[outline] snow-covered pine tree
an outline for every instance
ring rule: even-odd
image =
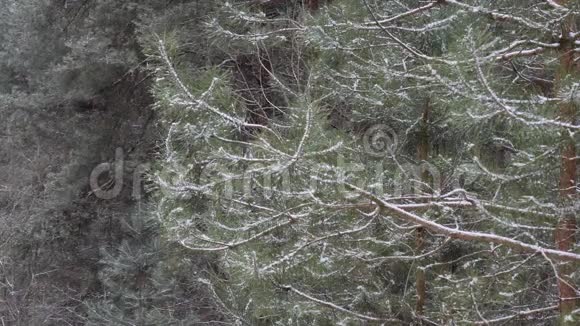
[[[167,134],[157,175],[162,194],[158,210],[171,237],[193,251],[219,253],[221,274],[208,281],[226,313],[239,323],[293,325],[344,325],[366,323],[481,324],[504,322],[574,323],[569,303],[575,300],[556,288],[573,288],[578,276],[559,265],[580,261],[570,245],[554,247],[553,236],[562,213],[575,214],[577,201],[558,202],[560,162],[577,161],[571,151],[560,151],[560,132],[565,130],[567,148],[574,148],[577,141],[577,79],[572,65],[563,71],[559,59],[563,52],[575,60],[578,33],[572,28],[561,30],[577,17],[578,4],[549,1],[406,1],[335,0],[314,12],[290,0],[277,10],[283,14],[266,16],[261,8],[223,2],[219,17],[209,22],[214,46],[232,55],[221,63],[191,72],[177,38],[162,34],[153,43],[151,59],[155,61],[157,106],[165,118]],[[415,274],[425,278],[426,291],[416,289]],[[575,181],[568,178],[569,190],[576,197]],[[558,107],[569,107],[563,120]],[[430,119],[425,119],[426,103],[431,110]],[[427,234],[417,239],[418,228]]]

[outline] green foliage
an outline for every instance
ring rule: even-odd
[[[527,316],[525,312],[559,303],[556,284],[559,261],[535,252],[518,252],[514,241],[549,249],[559,214],[558,184],[561,144],[578,138],[578,125],[562,123],[561,106],[576,107],[577,74],[564,74],[559,60],[562,24],[577,15],[578,3],[562,9],[555,2],[514,0],[424,1],[320,0],[321,10],[308,12],[307,1],[92,1],[0,0],[0,124],[0,148],[0,198],[1,236],[13,242],[2,251],[0,289],[10,307],[0,313],[10,312],[10,322],[36,325],[44,314],[51,324],[124,325],[192,325],[211,321],[243,325],[471,324],[484,320],[544,324],[552,322],[556,313],[548,308]],[[137,211],[126,192],[108,204],[87,195],[86,174],[114,147],[131,148],[157,157],[150,178],[156,183],[153,205]],[[156,147],[150,139],[131,137],[132,125],[145,125],[158,121]],[[425,307],[416,307],[419,271],[425,271],[427,286]],[[63,271],[52,283],[58,291],[44,298],[50,279],[37,276]],[[441,229],[466,231],[449,238]],[[149,103],[156,114],[144,118]],[[577,282],[580,275],[570,274],[570,282]]]
[[[99,279],[103,288],[103,296],[87,302],[87,325],[125,325],[129,324],[146,325],[189,325],[200,322],[196,309],[201,306],[197,300],[202,301],[199,297],[202,293],[195,289],[196,280],[189,273],[193,266],[193,262],[179,250],[162,240],[158,222],[143,212],[138,212],[124,223],[124,239],[120,246],[114,250],[103,249]]]
[[[280,114],[271,116],[248,137],[239,134],[250,122],[252,109],[268,107],[257,98],[237,96],[248,90],[236,82],[236,66],[212,65],[193,75],[184,68],[175,39],[162,39],[158,52],[149,53],[156,61],[156,101],[169,132],[157,176],[161,189],[159,212],[170,234],[194,251],[220,251],[226,279],[214,279],[219,296],[234,318],[253,324],[355,324],[362,319],[395,318],[407,323],[414,319],[413,273],[419,268],[427,270],[429,291],[425,316],[441,322],[479,320],[480,312],[492,319],[525,301],[529,308],[541,306],[543,300],[553,297],[553,287],[542,288],[545,298],[534,295],[539,285],[525,285],[523,279],[545,284],[545,267],[538,258],[523,256],[501,246],[464,242],[447,242],[432,233],[421,252],[442,251],[423,259],[415,258],[413,227],[386,211],[368,215],[370,207],[356,206],[368,199],[354,185],[392,202],[412,203],[415,195],[460,193],[486,204],[476,209],[438,205],[419,212],[423,218],[444,225],[502,235],[531,243],[548,242],[555,212],[547,209],[556,198],[557,160],[558,125],[551,102],[523,76],[542,66],[544,76],[554,75],[553,55],[519,56],[510,63],[499,59],[517,39],[545,36],[537,21],[554,24],[536,12],[526,16],[527,3],[508,1],[493,4],[486,1],[441,5],[406,15],[408,9],[431,4],[411,0],[404,9],[399,2],[334,1],[315,15],[301,14],[265,18],[255,7],[246,8],[225,3],[211,23],[215,45],[227,53],[246,53],[253,50],[266,71],[258,85],[244,84],[266,92],[272,84],[281,89],[287,99],[284,106],[272,105]],[[305,59],[300,65],[277,65],[270,71],[266,65],[281,59],[275,51],[287,39],[295,40],[286,51]],[[419,162],[416,152],[426,138],[430,154],[429,162]],[[286,78],[299,68],[304,77],[292,82]],[[381,143],[372,136],[377,127],[383,128]],[[420,173],[427,166],[431,175],[425,180]],[[429,180],[430,191],[416,184]],[[384,145],[378,156],[373,148]],[[381,28],[373,20],[384,21]]]

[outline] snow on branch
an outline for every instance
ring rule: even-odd
[[[544,254],[549,257],[561,261],[571,261],[580,262],[580,254],[546,248],[526,243],[506,237],[500,236],[494,234],[468,231],[450,228],[424,218],[409,212],[374,195],[352,184],[344,184],[348,187],[366,197],[372,201],[383,210],[387,212],[393,213],[398,217],[410,222],[420,225],[438,234],[458,239],[491,243],[505,245],[512,248],[520,250],[524,252]]]

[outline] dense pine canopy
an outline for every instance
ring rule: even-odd
[[[580,2],[569,0],[487,0],[380,1],[376,0],[160,1],[0,1],[0,114],[6,133],[0,133],[0,230],[3,240],[0,279],[0,320],[10,325],[497,325],[575,325],[580,323],[580,281],[576,215],[580,212],[578,170],[580,79]],[[66,279],[51,275],[66,272]]]

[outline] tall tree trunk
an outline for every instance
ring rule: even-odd
[[[576,187],[576,145],[568,130],[562,130],[563,140],[561,147],[561,165],[559,186],[561,203],[564,208],[570,207],[577,194]],[[577,307],[577,290],[571,279],[570,274],[574,272],[574,263],[563,263],[558,266],[558,285],[560,304],[560,323],[564,325],[571,325],[576,323],[567,318]],[[562,34],[560,44],[560,65],[554,85],[556,94],[561,87],[562,83],[577,75],[574,59],[574,41],[569,35],[574,29],[574,18],[570,17],[562,27]],[[563,209],[562,214],[555,231],[555,242],[558,249],[564,251],[569,251],[575,246],[576,218],[573,209]],[[566,98],[560,105],[560,119],[565,122],[576,123],[576,111],[575,104],[568,102]],[[558,0],[559,4],[564,5],[567,0]]]
[[[421,127],[418,144],[417,145],[417,157],[419,162],[423,163],[427,161],[429,157],[429,150],[430,146],[429,141],[429,131],[428,129],[431,109],[429,99],[426,99],[425,108],[421,118]],[[427,288],[425,270],[420,266],[418,266],[416,274],[416,284],[417,298],[415,310],[418,315],[422,315],[424,311],[424,307],[426,300],[426,296]],[[420,254],[424,251],[426,231],[423,227],[418,227],[415,236],[416,252]],[[424,166],[421,171],[421,182],[428,184],[430,178],[428,169]]]

